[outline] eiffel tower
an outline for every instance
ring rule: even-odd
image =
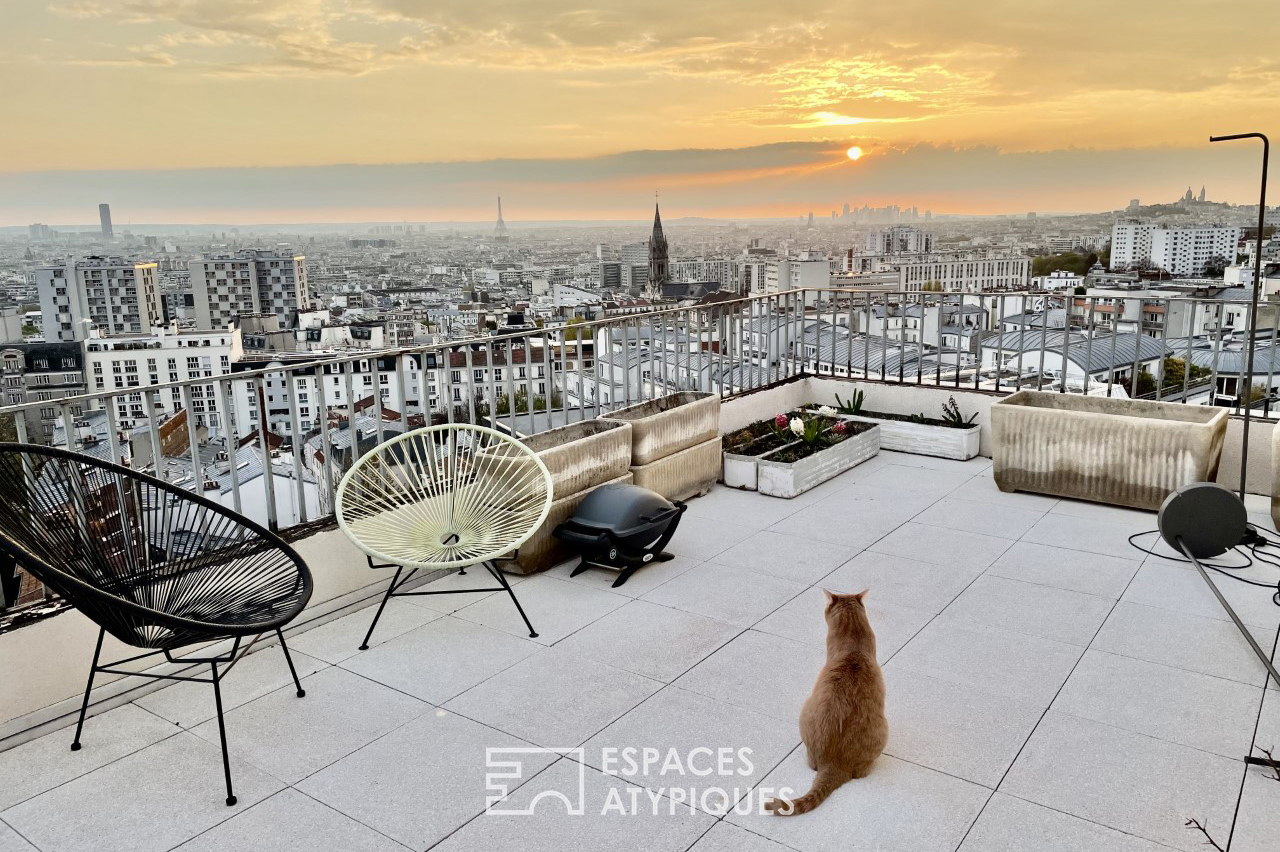
[[[494,231],[494,238],[495,242],[508,242],[510,238],[502,213],[502,204],[500,195],[497,200],[498,202],[498,213]]]

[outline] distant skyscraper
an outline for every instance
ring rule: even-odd
[[[500,195],[497,200],[498,202],[498,213],[494,233],[494,239],[498,242],[507,242],[510,237],[502,213],[502,204]]]
[[[843,206],[842,216],[847,217],[850,215],[850,206],[847,202]]]
[[[1206,200],[1206,190],[1203,184],[1198,197],[1198,202],[1204,203]]]
[[[668,251],[668,244],[663,231],[658,205],[655,202],[655,214],[652,232],[649,244],[649,255],[648,286],[650,294],[655,297],[660,297],[662,293],[662,285],[670,282],[670,275]]]
[[[109,204],[102,202],[99,206],[99,210],[101,233],[102,240],[113,240],[113,229]]]
[[[807,227],[811,230],[814,226],[814,216],[811,210],[808,214]]]

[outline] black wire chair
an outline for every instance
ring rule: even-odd
[[[265,633],[276,633],[300,697],[305,696],[281,630],[302,611],[313,591],[312,575],[299,555],[272,532],[220,505],[182,488],[113,463],[64,450],[32,445],[0,443],[0,550],[97,624],[100,630],[71,750],[78,750],[95,674],[106,673],[206,683],[213,686],[229,806],[235,804],[219,682]],[[208,678],[129,671],[117,667],[161,654],[171,663],[210,665]],[[222,656],[174,658],[172,652],[187,645],[232,639],[232,647]],[[100,665],[104,636],[108,633],[126,645],[149,650],[142,654]]]

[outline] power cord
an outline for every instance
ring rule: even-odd
[[[1230,549],[1246,560],[1243,564],[1233,565],[1217,565],[1201,561],[1203,567],[1235,581],[1249,585],[1273,590],[1272,600],[1275,605],[1280,606],[1280,580],[1273,583],[1249,579],[1232,573],[1246,569],[1257,564],[1280,568],[1280,559],[1275,554],[1260,552],[1259,548],[1280,544],[1269,540],[1250,523],[1246,528],[1246,533],[1240,544]],[[1160,530],[1151,530],[1133,534],[1128,537],[1129,544],[1141,552],[1167,560],[1191,565],[1191,560],[1158,552],[1152,548],[1142,546],[1137,540],[1144,536],[1159,535]],[[1248,548],[1247,553],[1241,548]]]

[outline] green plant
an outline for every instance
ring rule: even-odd
[[[907,421],[912,423],[921,424],[927,424],[927,417],[922,413],[918,414],[912,414],[907,416]]]
[[[957,426],[968,426],[972,425],[979,415],[976,412],[966,419],[960,411],[955,399],[952,395],[942,407],[942,419],[948,423]]]
[[[847,402],[843,401],[838,393],[835,396],[836,404],[836,408],[840,413],[848,415],[859,415],[862,409],[864,398],[864,392],[860,390],[854,390],[850,398]]]

